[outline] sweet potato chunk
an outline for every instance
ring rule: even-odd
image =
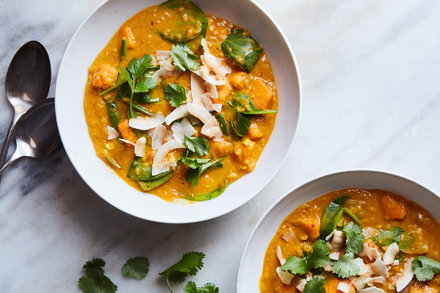
[[[232,152],[232,144],[228,142],[224,141],[220,141],[216,142],[212,141],[214,142],[211,142],[211,146],[210,147],[212,151],[217,155],[215,156],[221,157],[227,155]]]
[[[125,37],[127,41],[127,48],[130,49],[134,48],[136,43],[135,40],[135,39],[130,28],[131,27],[125,26],[122,29],[122,37]]]
[[[244,72],[236,72],[238,73],[231,74],[229,78],[229,81],[232,86],[237,89],[240,90],[244,89],[249,87],[251,80],[249,74],[248,74]]]
[[[342,282],[346,283],[351,286],[349,293],[355,293],[355,288],[351,283],[350,281],[345,281],[334,278],[332,278],[332,279],[326,282],[324,286],[326,293],[343,293],[343,291],[337,289],[340,282]]]
[[[262,110],[267,109],[271,102],[273,97],[273,93],[269,86],[265,84],[263,80],[259,79],[255,79],[252,86],[252,98],[251,96],[252,101],[257,108]]]
[[[407,210],[405,204],[399,201],[395,198],[389,195],[383,195],[380,199],[381,206],[383,211],[384,219],[387,220],[403,220],[407,214]]]
[[[232,92],[232,88],[229,83],[226,82],[225,84],[218,89],[218,98],[216,99],[212,99],[213,103],[224,104],[228,99]]]
[[[133,132],[129,126],[129,122],[128,119],[124,119],[118,124],[118,128],[123,138],[135,144],[138,138],[134,132]]]
[[[116,68],[108,64],[103,64],[97,68],[93,74],[92,79],[92,83],[93,87],[101,89],[107,89],[114,85],[116,81],[118,74],[118,72]]]
[[[257,122],[253,121],[250,126],[248,132],[248,134],[251,140],[255,141],[263,137],[263,133],[259,126]]]
[[[304,218],[300,219],[299,221],[294,224],[298,226],[308,235],[308,236],[310,240],[314,240],[318,238],[320,234],[320,217],[318,216],[310,216],[312,217]]]
[[[236,145],[234,149],[234,153],[235,155],[242,164],[242,168],[248,170],[249,172],[253,170],[254,169],[256,164],[256,160],[252,157],[253,151],[255,147],[256,143],[252,141],[248,138],[246,138]]]
[[[438,290],[434,288],[430,288],[429,286],[423,285],[419,287],[415,287],[413,284],[410,288],[409,293],[436,293],[440,292]]]

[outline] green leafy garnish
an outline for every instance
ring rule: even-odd
[[[230,33],[224,42],[221,43],[221,47],[223,52],[225,56],[233,61],[248,72],[251,72],[253,68],[257,62],[263,50],[256,39],[250,34],[238,28],[233,28]]]
[[[236,111],[235,116],[235,123],[234,121],[230,121],[231,127],[236,135],[240,137],[244,137],[248,131],[252,121],[252,119],[247,117],[246,116],[241,114],[240,112]]]
[[[343,231],[344,233],[345,231],[346,239],[346,247],[345,252],[355,254],[360,253],[363,249],[363,244],[365,241],[365,237],[362,233],[362,227],[352,222],[349,222],[348,224],[344,226]]]
[[[324,288],[325,281],[321,278],[314,277],[305,285],[304,289],[304,293],[324,293],[326,292]]]
[[[173,173],[171,170],[162,173],[155,176],[155,179],[154,179],[147,181],[138,181],[139,184],[141,188],[145,191],[149,191],[158,187],[163,184],[169,180],[170,180],[173,175]]]
[[[135,93],[145,93],[147,92],[151,89],[155,88],[157,84],[157,82],[154,78],[146,76],[142,76],[136,84],[135,91]]]
[[[171,51],[170,53],[173,59],[173,64],[174,62],[175,67],[182,71],[191,70],[195,70],[199,67],[198,56],[193,53],[187,44],[178,44],[173,46]]]
[[[184,143],[188,150],[192,152],[197,154],[199,156],[207,155],[209,151],[209,145],[207,139],[203,138],[195,137],[189,137],[185,135],[184,138]]]
[[[206,194],[202,194],[191,196],[184,196],[184,198],[190,201],[205,201],[210,200],[218,196],[223,193],[227,186],[227,184],[224,184],[224,185],[218,188],[213,191]]]
[[[362,226],[362,225],[359,219],[358,218],[352,211],[345,207],[343,207],[343,211],[353,219],[358,225]]]
[[[225,135],[229,135],[229,132],[226,120],[224,118],[224,114],[222,113],[218,113],[220,114],[216,115],[216,118],[219,123],[220,127],[222,131]]]
[[[195,283],[193,281],[189,281],[185,286],[184,289],[184,293],[219,293],[219,289],[216,285],[212,283],[208,283],[206,284],[202,287],[197,287]]]
[[[166,270],[158,274],[166,278],[168,288],[169,288],[170,292],[173,292],[170,285],[170,282],[183,282],[188,275],[195,275],[203,266],[203,259],[205,255],[200,252],[189,252],[184,254],[181,260]]]
[[[137,257],[127,260],[127,261],[123,266],[121,271],[123,276],[134,278],[138,280],[145,278],[149,271],[149,262],[148,258],[144,257]]]
[[[395,243],[399,244],[401,240],[401,236],[405,231],[401,228],[397,226],[396,226],[389,230],[380,230],[376,236],[371,239],[380,247],[388,246],[395,242]]]
[[[121,119],[121,116],[114,102],[107,102],[106,105],[109,118],[111,126],[115,129],[118,129],[118,125]]]
[[[440,263],[432,259],[425,256],[419,256],[414,259],[412,263],[412,267],[414,270],[415,275],[418,281],[423,282],[428,281],[433,279],[435,275],[436,274],[440,272]]]
[[[121,166],[111,157],[109,153],[106,153],[106,157],[107,159],[115,168],[120,169],[121,169]]]
[[[78,283],[81,290],[85,293],[113,293],[117,291],[117,287],[109,278],[105,276],[103,268],[105,264],[104,260],[100,258],[95,258],[85,263],[83,267],[85,270],[85,276],[81,277]]]
[[[330,250],[326,244],[324,240],[318,239],[313,246],[313,250],[312,254],[307,257],[306,259],[308,267],[314,269],[322,268],[325,265],[330,261],[329,256]]]
[[[127,39],[124,37],[123,37],[121,42],[120,59],[121,61],[125,56],[126,58],[127,52]]]
[[[295,256],[291,256],[287,258],[285,263],[281,266],[282,271],[287,271],[292,274],[296,274],[303,275],[307,273],[308,271],[308,267],[307,263],[305,259],[299,259],[299,258]]]
[[[123,74],[119,73],[116,81],[114,85],[111,87],[105,90],[100,92],[99,95],[101,96],[107,94],[107,93],[112,91],[116,89],[127,82],[126,76]]]
[[[360,271],[360,267],[355,263],[354,259],[354,255],[350,253],[346,253],[345,255],[340,258],[335,262],[332,263],[332,269],[333,273],[337,275],[340,278],[346,278],[357,275]]]
[[[176,107],[180,106],[187,99],[186,95],[186,91],[184,87],[179,84],[168,84],[164,89],[165,99],[169,102],[171,106]]]
[[[209,169],[222,167],[223,165],[221,161],[223,158],[218,159],[214,161],[212,161],[209,159],[205,159],[189,158],[184,156],[180,159],[183,163],[189,167],[190,167],[186,175],[186,179],[192,186],[193,187],[197,185],[200,177],[202,173],[203,173]]]
[[[134,103],[133,104],[133,109],[135,109],[137,111],[147,115],[151,116],[154,114],[150,112],[149,111],[149,110],[141,106]]]

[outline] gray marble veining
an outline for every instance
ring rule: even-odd
[[[294,187],[320,175],[340,170],[363,168],[380,169],[398,173],[414,179],[436,192],[440,192],[440,70],[440,25],[440,1],[359,1],[341,0],[319,1],[281,1],[259,0],[260,4],[279,22],[293,46],[301,71],[304,94],[303,114],[294,145],[284,165],[271,183],[249,203],[232,213],[207,222],[185,225],[166,225],[139,220],[123,213],[106,203],[90,190],[73,168],[62,147],[51,157],[42,161],[23,160],[5,173],[0,189],[0,292],[79,292],[77,284],[83,262],[98,255],[107,261],[106,273],[119,287],[119,292],[167,292],[163,279],[156,277],[159,272],[177,260],[189,249],[206,252],[205,267],[194,279],[199,285],[211,281],[220,286],[222,292],[234,292],[239,260],[247,238],[259,218],[279,197]],[[80,23],[100,2],[96,0],[59,1],[47,0],[2,1],[0,36],[2,40],[0,47],[0,88],[4,88],[4,75],[15,51],[28,40],[37,39],[47,47],[52,63],[53,80],[50,95],[54,95],[58,67],[69,40]],[[126,280],[121,276],[120,269],[125,260],[136,255],[148,256],[152,264],[149,276],[143,281]],[[4,137],[12,114],[3,94],[0,90],[0,140]]]

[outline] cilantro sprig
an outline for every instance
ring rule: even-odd
[[[346,253],[345,255],[340,258],[336,262],[332,263],[332,269],[333,273],[337,275],[340,278],[346,278],[357,275],[360,271],[360,267],[358,266],[354,260],[354,255],[351,253]]]
[[[302,275],[306,274],[309,270],[314,269],[319,269],[323,267],[330,261],[329,256],[330,250],[322,239],[318,239],[313,246],[313,251],[311,254],[303,256],[301,259],[295,256],[290,256],[286,261],[281,267],[282,270],[290,272],[292,274],[297,274]]]
[[[138,280],[143,280],[141,279],[145,278],[149,271],[149,262],[148,258],[144,257],[137,257],[127,260],[127,261],[123,266],[121,272],[123,276],[134,278]]]
[[[169,102],[171,106],[175,107],[179,107],[187,98],[186,95],[186,91],[184,87],[179,84],[170,84],[164,87],[164,91],[165,99]]]
[[[181,43],[173,46],[170,53],[173,59],[174,66],[180,70],[182,71],[191,70],[195,70],[199,67],[198,56],[193,53],[190,48],[188,44],[186,44]]]
[[[180,160],[182,162],[189,167],[189,168],[186,175],[186,179],[192,186],[193,187],[197,185],[200,177],[202,173],[203,173],[210,169],[223,167],[223,163],[221,161],[223,158],[216,159],[218,160],[211,161],[211,159],[207,159],[191,158],[183,156]]]
[[[209,151],[209,145],[207,139],[198,137],[189,137],[185,135],[184,138],[184,143],[188,150],[198,155],[199,156],[207,155]]]
[[[314,277],[305,285],[304,289],[304,293],[325,293],[324,285],[325,283],[324,279],[316,277]]]
[[[202,268],[204,264],[203,262],[204,254],[200,252],[189,252],[184,254],[181,260],[166,270],[158,274],[166,278],[167,285],[171,293],[174,293],[171,287],[170,282],[183,282],[188,275],[194,275]]]
[[[105,262],[100,258],[95,258],[86,262],[83,267],[85,271],[85,276],[81,277],[78,282],[80,289],[85,293],[94,293],[98,292],[103,293],[113,293],[117,291],[117,287],[108,277],[104,275],[103,267],[105,266]]]
[[[365,237],[362,233],[362,227],[358,225],[353,222],[349,222],[348,224],[343,227],[343,232],[345,233],[346,237],[346,247],[345,252],[355,254],[360,253],[363,249],[363,244],[365,241]]]
[[[397,226],[396,226],[389,230],[383,230],[379,231],[375,238],[374,236],[372,239],[378,246],[382,247],[391,245],[394,242],[398,244],[399,244],[401,240],[401,236],[405,231],[401,228]]]
[[[184,289],[184,293],[219,293],[219,289],[216,285],[212,283],[208,283],[206,284],[202,287],[198,287],[197,288],[196,283],[192,282],[194,281],[190,281],[185,285]]]
[[[417,280],[421,282],[432,280],[436,274],[440,272],[440,263],[432,259],[425,256],[418,256],[413,260],[412,265]]]

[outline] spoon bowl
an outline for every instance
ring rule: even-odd
[[[5,92],[7,98],[14,110],[13,119],[7,134],[0,154],[0,166],[5,162],[11,138],[14,137],[15,127],[18,121],[30,108],[43,100],[47,97],[49,90],[51,78],[51,69],[50,60],[47,52],[43,45],[36,41],[30,41],[21,47],[14,56],[8,69],[5,81]]]
[[[0,168],[0,175],[10,165],[19,158],[24,157],[40,158],[48,156],[50,154],[56,149],[60,142],[59,136],[56,123],[54,104],[54,98],[50,98],[34,106],[24,115],[18,120],[15,134],[16,148],[10,159]]]

